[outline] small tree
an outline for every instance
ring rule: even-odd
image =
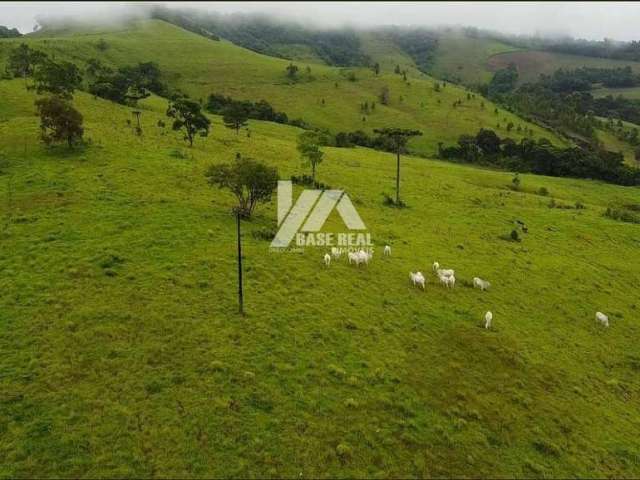
[[[27,44],[22,43],[22,44],[12,50],[9,55],[7,66],[8,70],[16,77],[26,78],[34,73],[35,67],[46,59],[47,55],[43,52],[31,49]]]
[[[36,86],[36,90],[39,94],[48,93],[67,99],[72,98],[74,91],[80,87],[82,82],[82,77],[78,68],[75,64],[65,61],[58,63],[49,60],[45,60],[39,65],[34,74],[34,78]]]
[[[44,143],[48,145],[58,142],[66,142],[70,148],[81,140],[84,132],[83,125],[83,116],[68,102],[60,97],[52,96],[53,97],[41,98],[35,102],[41,122],[41,138]]]
[[[218,164],[210,166],[205,173],[210,185],[229,190],[235,195],[238,203],[235,208],[243,218],[250,218],[257,204],[269,201],[273,192],[277,186],[278,176],[277,170],[251,158],[239,157],[234,162],[226,164]]]
[[[518,175],[517,171],[512,179],[513,188],[514,190],[518,190],[520,189],[521,181],[519,177],[519,173]]]
[[[242,263],[241,218],[249,218],[257,203],[269,201],[273,192],[277,186],[278,176],[277,170],[257,161],[247,158],[243,158],[237,153],[235,162],[228,164],[219,164],[210,166],[205,174],[210,185],[229,190],[236,196],[238,204],[232,209],[236,217],[237,245],[238,293],[239,314],[244,314],[243,275]]]
[[[401,206],[400,195],[400,154],[404,149],[409,139],[415,136],[421,136],[423,133],[417,130],[413,130],[394,128],[385,128],[381,129],[376,129],[373,131],[383,137],[393,145],[396,152],[397,158],[396,181],[396,206]]]
[[[195,135],[198,134],[203,137],[208,136],[210,127],[210,120],[201,112],[201,105],[197,102],[184,97],[177,97],[170,103],[166,113],[167,116],[174,119],[172,126],[174,131],[184,130],[184,139],[189,142],[190,147],[192,147]]]
[[[295,64],[291,63],[286,67],[287,77],[293,80],[295,80],[297,77],[298,68]]]
[[[374,70],[375,75],[379,75],[380,71],[380,66],[378,62],[376,62],[373,67],[373,72]]]
[[[315,180],[316,167],[322,162],[324,153],[320,148],[318,135],[313,132],[303,132],[298,138],[297,148],[302,158],[312,169],[312,179]]]
[[[247,126],[248,117],[248,113],[244,107],[239,103],[233,103],[225,109],[223,116],[223,121],[226,127],[230,129],[234,129],[238,135],[240,128]]]

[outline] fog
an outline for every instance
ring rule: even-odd
[[[567,35],[579,38],[599,40],[606,38],[626,41],[640,39],[637,26],[640,20],[640,2],[436,2],[424,3],[402,2],[329,2],[315,3],[293,2],[163,2],[155,4],[178,8],[187,7],[222,13],[265,13],[284,20],[293,20],[326,28],[343,26],[366,27],[385,25],[439,26],[448,25],[471,26],[513,34],[549,36]],[[117,21],[133,12],[140,16],[151,3],[66,2],[0,2],[0,25],[17,28],[24,33],[31,32],[38,18],[63,17],[96,21]]]

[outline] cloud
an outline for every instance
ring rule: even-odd
[[[265,13],[281,19],[310,23],[323,27],[337,27],[347,25],[367,27],[389,24],[423,26],[452,25],[472,26],[515,34],[561,34],[590,39],[614,38],[620,40],[638,39],[637,21],[640,16],[640,2],[398,2],[165,2],[171,8],[195,8],[223,13]],[[25,33],[31,31],[37,18],[66,16],[97,21],[116,21],[128,12],[141,12],[152,4],[96,2],[71,3],[63,2],[0,2],[0,24],[18,28]]]

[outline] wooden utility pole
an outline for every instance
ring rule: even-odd
[[[239,312],[240,314],[244,315],[243,302],[243,281],[242,258],[241,235],[241,218],[240,209],[237,209],[236,212],[237,234],[237,253],[238,275],[238,290]]]

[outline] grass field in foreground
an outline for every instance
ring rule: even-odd
[[[142,114],[144,136],[136,137],[126,123],[131,110],[78,93],[74,102],[84,115],[89,146],[75,152],[38,145],[32,94],[18,81],[0,81],[0,153],[3,158],[0,177],[0,477],[224,477],[419,477],[423,476],[560,477],[636,477],[640,474],[639,339],[638,302],[640,229],[602,216],[607,205],[639,203],[639,190],[588,181],[522,175],[522,192],[510,191],[511,174],[415,158],[404,158],[402,187],[408,208],[397,210],[382,206],[382,192],[392,193],[395,164],[392,155],[363,149],[328,149],[319,180],[347,191],[379,247],[370,267],[357,269],[342,261],[323,267],[323,250],[310,248],[299,254],[271,254],[267,241],[255,239],[251,231],[276,228],[275,200],[260,209],[253,220],[244,224],[247,317],[236,315],[235,234],[231,195],[208,188],[202,175],[208,164],[232,160],[237,151],[277,166],[282,178],[304,172],[294,147],[298,129],[251,121],[252,138],[225,130],[214,116],[212,134],[188,149],[176,133],[156,127],[162,101],[156,98]],[[458,285],[452,292],[439,287],[429,269],[434,260],[457,271]],[[518,218],[530,227],[520,244],[503,240]],[[408,271],[422,270],[428,277],[426,293],[409,286]],[[492,282],[492,290],[482,293],[467,286],[476,274]],[[593,320],[596,309],[610,314],[611,328],[600,328]],[[494,312],[494,329],[485,332],[480,321],[488,308]],[[550,197],[566,207],[582,201],[584,210],[549,208]],[[340,219],[331,217],[327,230],[343,231]],[[391,244],[393,256],[382,259],[380,245]],[[549,197],[536,194],[540,187],[548,188]]]
[[[313,126],[328,129],[332,132],[362,130],[372,133],[373,129],[394,126],[421,130],[425,135],[411,141],[411,148],[418,154],[435,155],[438,143],[455,144],[461,134],[476,134],[481,127],[494,128],[499,121],[504,127],[508,122],[532,128],[534,138],[545,137],[560,145],[566,143],[552,133],[501,109],[499,114],[494,113],[495,105],[478,97],[468,100],[466,90],[449,84],[439,92],[434,91],[435,80],[410,67],[409,61],[389,46],[365,39],[368,53],[380,59],[383,69],[377,78],[369,68],[342,69],[310,63],[311,73],[307,75],[305,63],[298,62],[300,82],[290,84],[284,74],[289,61],[261,55],[224,41],[213,41],[161,21],[144,21],[116,30],[70,32],[0,41],[0,68],[10,49],[22,41],[62,59],[67,58],[82,66],[89,58],[98,58],[107,64],[118,66],[150,61],[157,62],[169,86],[181,89],[197,99],[205,100],[211,93],[221,93],[235,98],[256,101],[264,99],[292,118],[301,118]],[[404,82],[402,76],[391,72],[395,61],[409,69],[408,82]],[[363,115],[359,107],[365,102],[377,102],[375,113]],[[390,101],[388,106],[381,105],[378,97],[384,86],[389,87]],[[95,47],[101,38],[108,44],[107,51],[101,52]],[[514,130],[507,136],[519,140],[525,135]],[[354,82],[347,80],[351,71],[358,80]],[[463,101],[461,107],[452,107],[457,100]]]

